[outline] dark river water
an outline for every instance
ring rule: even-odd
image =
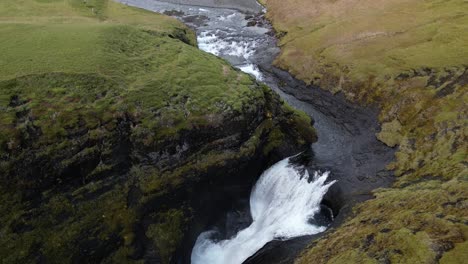
[[[316,87],[310,87],[295,79],[287,73],[275,67],[271,64],[280,51],[272,27],[263,17],[264,8],[254,1],[204,0],[169,0],[165,2],[150,0],[118,0],[122,3],[177,17],[196,31],[198,43],[200,49],[225,59],[235,67],[253,76],[260,82],[264,82],[294,108],[304,111],[314,119],[319,141],[311,146],[310,154],[311,158],[306,166],[310,176],[309,181],[301,181],[296,171],[284,160],[277,164],[263,174],[255,186],[246,186],[253,191],[242,199],[239,207],[226,213],[218,222],[225,226],[231,225],[223,236],[216,237],[216,226],[208,227],[198,238],[188,242],[187,249],[174,258],[176,263],[227,263],[242,263],[248,258],[250,263],[262,263],[289,262],[313,239],[330,225],[339,225],[355,203],[372,198],[371,190],[390,185],[394,177],[384,168],[393,158],[394,150],[387,147],[376,139],[375,135],[380,129],[377,120],[378,110],[370,108],[363,108],[348,102],[340,95],[335,96]],[[332,224],[328,221],[319,223],[318,218],[323,210],[323,202],[331,209],[336,218]],[[283,180],[291,175],[296,176],[285,182]]]

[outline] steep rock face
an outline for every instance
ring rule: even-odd
[[[250,77],[230,67],[225,61],[200,51],[195,46],[194,34],[176,20],[103,0],[99,1],[40,1],[24,3],[9,1],[0,3],[2,24],[0,30],[11,37],[1,42],[2,50],[10,51],[1,55],[0,66],[3,70],[0,76],[0,159],[1,204],[0,255],[4,263],[94,263],[98,262],[113,263],[151,261],[155,263],[168,263],[181,243],[185,231],[198,212],[197,194],[210,183],[257,176],[267,165],[308,145],[317,139],[308,117],[291,109],[266,87],[257,83]],[[18,16],[17,9],[29,16]],[[211,203],[201,205],[211,209]]]
[[[375,136],[385,144],[398,148],[395,161],[387,167],[395,172],[397,179],[393,188],[375,191],[376,198],[356,207],[354,216],[305,252],[298,262],[309,263],[312,259],[320,263],[407,262],[421,263],[461,261],[465,255],[460,253],[462,248],[466,248],[466,202],[468,198],[466,176],[468,172],[466,161],[467,140],[466,133],[468,110],[466,105],[468,88],[466,59],[468,55],[466,43],[466,4],[462,1],[403,1],[384,0],[380,1],[293,1],[265,0],[269,16],[277,31],[282,51],[275,64],[288,71],[308,84],[320,87],[335,93],[342,93],[350,100],[366,105],[377,105],[381,110],[379,118],[382,124],[382,131]]]
[[[141,132],[144,126],[141,118],[149,114],[147,109],[141,109],[140,115],[126,111],[115,113],[101,123],[89,128],[90,123],[81,117],[86,111],[75,110],[78,117],[68,125],[61,125],[64,135],[46,140],[46,130],[32,113],[40,112],[45,101],[37,100],[38,106],[34,106],[32,101],[26,102],[30,94],[22,93],[26,88],[21,86],[29,77],[14,79],[14,87],[18,94],[13,95],[7,110],[15,112],[13,131],[18,131],[19,137],[17,142],[4,145],[2,164],[3,207],[5,225],[2,255],[11,262],[41,259],[48,261],[100,261],[111,257],[114,261],[125,260],[128,255],[138,259],[152,257],[160,258],[161,262],[167,262],[178,245],[193,213],[190,201],[185,198],[205,182],[219,178],[256,176],[265,166],[281,157],[290,154],[315,140],[314,132],[310,129],[308,120],[291,111],[274,95],[266,88],[252,83],[252,93],[256,94],[240,112],[226,112],[221,116],[209,117],[213,122],[182,130],[176,135],[163,137],[157,142],[152,141],[153,136]],[[63,86],[60,74],[51,74],[56,86]],[[65,76],[71,89],[78,87],[80,82]],[[3,91],[13,86],[12,81],[2,82]],[[46,90],[38,81],[39,77],[35,76],[34,86]],[[145,133],[152,133],[164,128],[156,126]],[[150,253],[146,247],[154,246],[157,251]],[[146,235],[137,233],[141,227]],[[44,84],[50,84],[49,78]]]

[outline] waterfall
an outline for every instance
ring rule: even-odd
[[[262,174],[253,189],[250,198],[250,205],[253,222],[249,227],[240,231],[231,239],[217,241],[212,238],[216,231],[204,232],[199,236],[193,249],[191,259],[193,264],[240,264],[270,241],[277,239],[288,239],[299,236],[316,234],[326,230],[326,226],[318,226],[311,224],[309,220],[320,211],[320,204],[325,194],[334,181],[326,183],[329,173],[314,172],[312,178],[305,169],[289,163],[289,157],[272,166]]]

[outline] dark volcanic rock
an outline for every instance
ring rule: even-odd
[[[314,126],[317,130],[319,141],[313,145],[313,152],[308,167],[309,173],[318,170],[327,170],[332,171],[329,180],[337,180],[324,197],[323,203],[333,210],[335,218],[330,227],[338,227],[351,213],[352,207],[358,203],[373,198],[371,191],[377,188],[390,186],[394,179],[393,172],[385,170],[385,166],[393,160],[395,150],[386,146],[375,137],[375,133],[379,131],[379,125],[377,119],[377,109],[361,107],[350,103],[342,95],[334,95],[317,87],[306,86],[303,82],[297,80],[286,72],[271,66],[271,56],[267,56],[262,65],[264,71],[269,73],[267,83],[285,99],[290,104],[314,117]],[[253,256],[244,263],[292,263],[298,254],[305,248],[311,245],[312,241],[324,235],[323,233],[315,235],[296,238],[286,241],[273,241],[269,243]]]
[[[166,10],[168,11],[164,11],[163,14],[170,16],[174,16],[179,17],[185,15],[185,13],[181,11],[177,10]]]
[[[184,23],[191,24],[196,26],[200,26],[207,22],[208,21],[208,17],[201,15],[193,15],[191,16],[183,16],[182,19]]]
[[[40,132],[39,126],[32,125],[24,131],[22,123],[37,123],[32,113],[40,111],[42,104],[28,105],[28,112],[19,109],[27,97],[32,97],[27,92],[31,85],[49,90],[51,84],[74,91],[85,85],[100,85],[93,92],[100,93],[99,89],[109,89],[118,84],[100,77],[56,73],[37,76],[20,77],[12,81],[0,82],[0,86],[7,93],[11,87],[19,93],[11,98],[7,111],[20,110],[21,114],[16,114],[16,129],[23,131],[18,144],[13,148],[4,148],[1,153],[2,169],[1,181],[3,186],[9,186],[11,203],[20,208],[6,225],[8,229],[20,236],[32,236],[36,246],[30,248],[28,254],[37,255],[36,249],[45,250],[43,234],[59,234],[66,232],[56,248],[57,254],[70,256],[72,262],[96,262],[123,257],[152,262],[169,261],[175,249],[181,246],[183,236],[189,241],[196,237],[203,225],[214,219],[233,201],[238,200],[239,193],[234,186],[251,186],[256,177],[268,166],[282,158],[307,148],[316,138],[309,120],[287,108],[277,95],[255,82],[249,91],[256,91],[261,95],[255,103],[242,107],[240,111],[225,111],[224,115],[213,117],[213,121],[178,131],[176,135],[170,133],[156,139],[153,133],[166,128],[161,125],[145,130],[144,118],[155,110],[150,108],[141,108],[138,115],[124,111],[109,117],[107,121],[91,125],[89,120],[77,118],[74,125],[64,125],[65,136],[46,141],[45,134]],[[244,223],[231,222],[227,228],[231,229]],[[43,258],[55,258],[52,253],[46,252]],[[74,113],[79,116],[87,114],[84,109]],[[89,92],[89,98],[100,98]],[[279,135],[283,140],[276,140]]]

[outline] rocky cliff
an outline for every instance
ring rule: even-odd
[[[467,48],[468,3],[459,0],[443,1],[409,1],[387,0],[373,1],[361,0],[349,1],[263,0],[268,9],[268,16],[277,31],[282,51],[275,63],[310,85],[317,86],[335,93],[342,93],[351,101],[366,105],[375,105],[381,109],[379,118],[382,124],[382,131],[375,136],[388,145],[397,148],[395,161],[387,166],[389,170],[394,170],[397,178],[393,188],[374,191],[375,198],[356,207],[354,216],[337,229],[330,232],[304,252],[298,263],[373,263],[462,263],[467,257],[467,213],[468,193],[466,153],[468,148],[466,139],[468,110],[466,103],[468,96]]]
[[[0,256],[4,263],[121,263],[151,261],[155,263],[168,263],[181,242],[187,228],[200,209],[196,200],[199,193],[215,183],[240,178],[254,178],[268,165],[282,157],[297,151],[317,140],[309,117],[291,109],[266,87],[230,66],[224,61],[197,49],[193,32],[174,19],[104,0],[72,1],[59,0],[18,2],[9,0],[0,2],[0,29],[2,36],[0,62],[0,160],[1,201]],[[203,205],[205,210],[213,207],[209,201]]]

